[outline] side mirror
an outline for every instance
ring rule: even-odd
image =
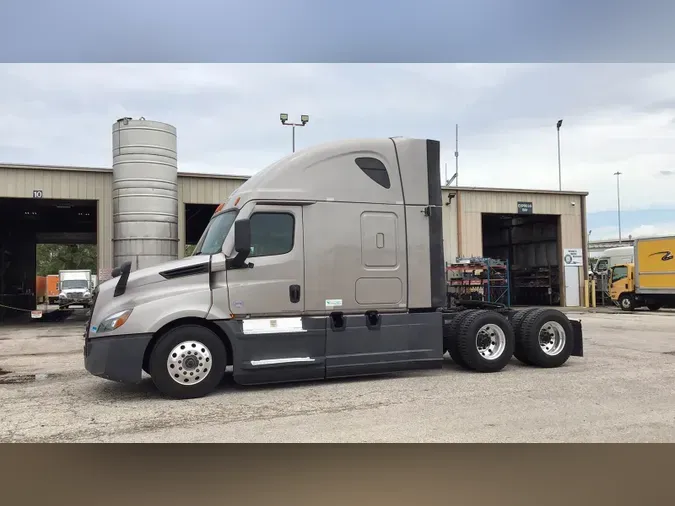
[[[245,262],[250,253],[251,245],[251,240],[250,221],[247,219],[236,220],[234,224],[234,248],[237,254],[235,257],[228,261],[228,268],[241,268],[245,266]]]
[[[251,246],[251,238],[250,223],[249,219],[242,219],[234,222],[234,239],[235,243],[234,248],[239,255],[244,253],[248,256]]]

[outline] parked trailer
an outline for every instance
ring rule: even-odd
[[[36,303],[38,305],[45,303],[47,299],[47,278],[44,276],[36,276],[36,283],[35,287]]]
[[[243,385],[357,376],[442,367],[446,351],[463,368],[481,372],[500,372],[514,356],[527,365],[558,368],[572,356],[583,356],[582,324],[555,309],[541,308],[516,311],[499,304],[465,301],[458,308],[446,308],[440,175],[440,143],[431,139],[387,138],[336,142],[305,149],[276,162],[247,180],[217,209],[190,257],[131,272],[130,261],[113,270],[113,279],[99,284],[85,332],[84,366],[93,375],[121,382],[139,382],[144,370],[163,394],[180,399],[206,396],[219,384],[228,365],[232,365],[234,381]]]
[[[635,252],[631,255],[633,261],[615,265],[611,268],[610,287],[610,294],[612,301],[625,311],[632,311],[637,308],[646,307],[654,312],[664,307],[675,307],[675,236],[663,237],[639,238],[635,240],[633,247]]]
[[[47,275],[47,291],[48,301],[50,305],[58,303],[59,295],[59,274]]]

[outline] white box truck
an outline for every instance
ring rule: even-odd
[[[232,366],[234,380],[241,385],[346,377],[442,367],[446,351],[461,367],[480,372],[500,372],[514,356],[530,366],[559,367],[572,356],[583,356],[582,323],[550,307],[515,311],[503,305],[462,300],[463,307],[446,307],[446,283],[442,228],[442,202],[439,141],[422,139],[386,138],[334,142],[299,151],[282,159],[254,175],[219,206],[190,257],[133,272],[128,262],[114,270],[112,279],[99,284],[84,338],[84,367],[93,375],[121,382],[140,382],[144,370],[162,393],[175,398],[192,398],[207,395],[220,383],[228,365]]]
[[[91,270],[63,270],[59,271],[58,302],[60,309],[65,309],[74,306],[90,307],[92,298],[92,287]]]

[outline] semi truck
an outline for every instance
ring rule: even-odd
[[[139,383],[146,372],[163,395],[180,399],[206,396],[216,388],[231,365],[234,381],[241,385],[317,380],[441,368],[446,352],[461,368],[486,373],[501,371],[514,357],[531,366],[549,368],[563,366],[571,356],[583,357],[582,323],[552,308],[532,308],[516,311],[506,305],[466,300],[456,307],[447,307],[444,252],[442,236],[442,198],[439,142],[434,140],[394,137],[340,141],[319,145],[291,154],[255,174],[218,206],[191,256],[131,272],[131,261],[114,268],[111,279],[99,284],[84,334],[84,366],[90,374],[113,381]]]
[[[65,309],[74,305],[89,308],[91,304],[92,296],[92,291],[91,270],[85,269],[77,270],[63,270],[59,271],[59,288],[58,303],[60,309]]]
[[[653,312],[665,307],[675,307],[675,236],[664,237],[640,238],[634,240],[632,257],[633,261],[615,265],[611,268],[609,280],[610,284],[609,288],[611,300],[624,311],[632,311],[638,308],[646,307]]]

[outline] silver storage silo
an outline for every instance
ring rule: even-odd
[[[113,254],[114,266],[119,266],[126,261],[132,261],[132,270],[153,266],[168,261],[178,259],[178,206],[177,183],[177,140],[175,127],[169,124],[141,119],[122,118],[113,125]]]

